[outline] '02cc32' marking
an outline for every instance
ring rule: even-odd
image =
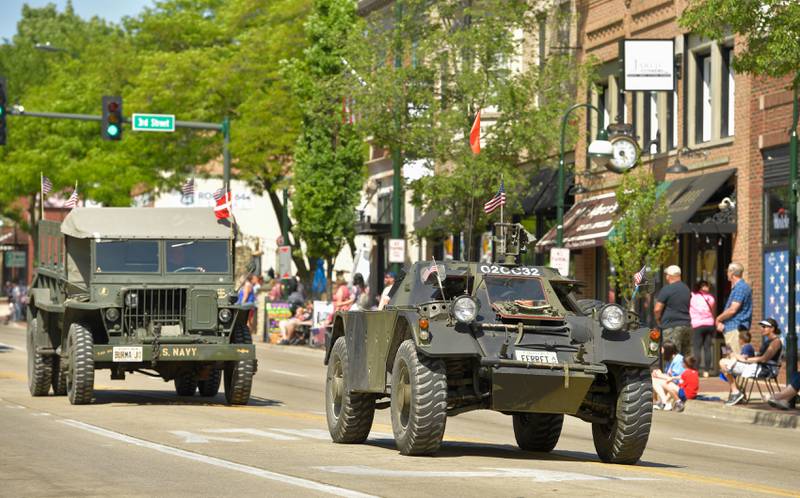
[[[487,274],[498,275],[521,276],[540,276],[540,272],[539,268],[533,267],[511,267],[495,265],[481,265],[480,268],[481,273]]]

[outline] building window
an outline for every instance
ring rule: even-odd
[[[722,77],[722,88],[721,95],[722,99],[721,110],[721,137],[734,136],[734,104],[735,86],[734,73],[732,65],[733,53],[733,47],[721,47]]]
[[[672,150],[676,149],[678,144],[678,95],[676,90],[667,94],[667,134],[668,132],[667,141],[667,149]]]
[[[606,129],[611,122],[611,96],[607,85],[599,85],[596,87],[597,97],[597,106],[599,113],[595,114],[594,117],[597,129]]]
[[[695,108],[695,143],[707,142],[711,140],[712,132],[712,87],[711,54],[698,54],[695,56],[696,64],[696,90],[695,95],[696,99]]]
[[[789,219],[788,215],[789,199],[789,189],[788,185],[765,188],[764,193],[764,214],[765,218],[764,223],[764,244],[767,246],[784,246],[788,244],[789,232]]]
[[[660,136],[658,96],[658,92],[645,92],[643,95],[643,131],[642,129],[643,152],[653,154],[660,152]]]

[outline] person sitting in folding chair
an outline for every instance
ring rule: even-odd
[[[721,370],[728,373],[727,377],[730,390],[729,399],[725,404],[731,406],[739,403],[745,399],[745,395],[740,389],[736,382],[736,378],[746,379],[776,375],[779,367],[778,363],[783,347],[777,322],[772,317],[759,322],[764,340],[758,354],[749,358],[737,353],[728,358],[720,360],[720,366]]]
[[[789,410],[791,407],[791,401],[798,395],[798,391],[800,391],[800,372],[795,372],[789,381],[786,387],[772,395],[768,400],[770,406],[784,410]]]

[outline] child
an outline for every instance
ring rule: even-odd
[[[675,411],[683,411],[686,400],[696,398],[699,387],[699,376],[696,368],[696,361],[695,357],[691,355],[687,355],[684,359],[683,363],[684,369],[680,375],[672,377],[673,380],[678,380],[677,384],[672,382],[664,383],[654,383],[653,387],[662,403],[653,408],[669,411],[674,407]]]
[[[751,343],[751,335],[748,331],[744,330],[739,332],[739,340],[741,355],[748,358],[756,355],[754,347]]]

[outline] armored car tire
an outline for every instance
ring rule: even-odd
[[[67,355],[68,365],[66,378],[67,392],[70,403],[74,405],[87,404],[91,403],[93,396],[94,374],[93,347],[93,340],[91,332],[81,324],[73,323],[70,327],[67,338]]]
[[[350,383],[351,367],[344,337],[339,337],[332,347],[326,375],[326,415],[329,431],[333,441],[337,443],[363,443],[367,438],[372,426],[375,410],[375,399],[373,395],[350,392],[348,387]]]
[[[32,396],[45,396],[49,394],[52,377],[52,363],[53,357],[36,353],[35,335],[39,333],[39,329],[41,326],[39,317],[34,317],[30,311],[28,311],[27,342],[27,351],[28,383],[29,390]]]
[[[520,449],[527,451],[544,452],[549,452],[554,449],[559,439],[562,430],[564,415],[560,414],[532,413],[513,413],[513,427],[516,441]]]
[[[66,362],[62,362],[59,356],[52,356],[52,386],[54,395],[59,396],[63,396],[67,394],[67,375]]]
[[[174,384],[176,392],[179,396],[193,396],[198,387],[198,383],[194,371],[191,369],[181,369],[174,379]]]
[[[222,371],[218,369],[213,369],[207,380],[200,380],[197,384],[198,390],[201,396],[206,397],[212,397],[217,395],[220,388],[222,376]]]
[[[393,431],[398,450],[405,455],[431,455],[437,451],[441,443],[445,431],[447,412],[447,383],[445,363],[440,359],[428,358],[418,352],[414,341],[409,339],[403,342],[397,351],[392,371],[391,416]]]
[[[627,464],[635,464],[643,454],[649,437],[652,419],[652,382],[650,373],[648,369],[633,368],[624,368],[619,371],[616,380],[616,389],[615,416],[608,424],[592,423],[592,431],[595,448],[601,460],[608,463]]]
[[[255,368],[254,360],[240,360],[226,362],[224,370],[224,383],[226,402],[232,405],[244,405],[248,403],[250,397],[252,385],[252,380]],[[244,325],[236,325],[232,333],[233,335],[231,342],[237,344],[252,344],[252,339],[249,329]]]

